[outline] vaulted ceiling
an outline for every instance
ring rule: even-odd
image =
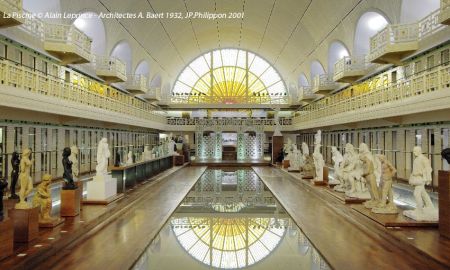
[[[362,0],[214,0],[97,0],[105,9],[111,12],[152,12],[156,13],[165,12],[188,12],[207,12],[214,13],[245,12],[244,19],[224,19],[216,20],[194,19],[121,19],[120,23],[125,29],[147,52],[160,67],[174,80],[181,70],[192,60],[197,56],[212,49],[229,47],[246,49],[257,53],[266,59],[276,67],[284,78],[297,74],[299,67],[303,62],[333,30]]]

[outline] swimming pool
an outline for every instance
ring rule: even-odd
[[[330,269],[326,262],[293,221],[289,215],[251,168],[208,168],[184,199],[155,238],[134,265],[133,269],[236,269],[240,268],[253,269]]]

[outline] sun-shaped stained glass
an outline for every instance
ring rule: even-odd
[[[174,86],[172,93],[172,102],[185,103],[221,103],[225,104],[254,103],[262,104],[269,103],[284,103],[287,99],[287,93],[285,85],[278,72],[265,60],[253,53],[247,51],[235,49],[222,49],[209,52],[197,58],[188,65],[180,74]]]
[[[192,256],[199,261],[209,266],[222,269],[233,269],[246,267],[254,264],[266,257],[276,248],[285,233],[285,227],[279,224],[277,219],[273,218],[231,217],[193,217],[173,218],[171,221],[172,228],[175,235],[182,247]]]

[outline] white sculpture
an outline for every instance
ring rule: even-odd
[[[298,171],[300,170],[302,155],[301,156],[301,151],[297,149],[297,145],[295,144],[293,144],[292,148],[292,152],[291,157],[289,161],[289,165],[288,171]]]
[[[97,159],[96,174],[93,179],[93,181],[87,181],[87,200],[94,201],[106,201],[113,196],[117,195],[117,180],[107,173],[108,160],[111,154],[109,148],[106,138],[102,138],[98,144],[97,151]]]
[[[413,150],[414,155],[416,158],[414,159],[412,172],[409,179],[409,184],[414,186],[414,195],[416,202],[416,209],[412,210],[407,210],[403,212],[403,216],[404,215],[415,220],[422,221],[438,221],[438,210],[434,206],[428,194],[425,189],[425,184],[430,184],[432,180],[432,168],[429,159],[422,154],[422,150],[420,146],[416,146]]]
[[[284,149],[284,153],[286,153],[286,157],[285,155],[284,160],[290,160],[291,156],[292,158],[293,151],[292,146],[293,148],[292,141],[289,137],[287,140],[287,144],[285,145],[283,151]]]
[[[392,180],[393,177],[396,172],[396,170],[392,164],[387,160],[386,156],[382,155],[377,155],[377,159],[380,161],[381,173],[381,178],[382,188],[380,194],[380,201],[376,206],[372,208],[372,212],[382,214],[397,214],[398,212],[397,206],[395,204],[393,199]]]
[[[339,180],[338,175],[339,175],[341,170],[340,165],[343,161],[344,160],[342,155],[339,151],[335,146],[332,146],[331,150],[332,154],[332,158],[334,167],[334,178],[330,180],[329,179],[329,184],[333,185],[337,185],[341,183]]]
[[[309,157],[309,149],[308,145],[304,142],[303,141],[302,146],[303,160],[305,160],[308,155]]]
[[[355,152],[353,145],[348,142],[345,147],[344,159],[341,165],[340,175],[336,175],[342,183],[334,187],[334,190],[341,192],[346,192],[351,191],[351,193],[356,192],[355,179],[359,179],[361,175],[360,169],[358,166],[357,154]]]
[[[172,139],[171,139],[168,144],[168,147],[169,155],[178,155],[178,154],[175,149],[176,145],[175,141]]]
[[[323,156],[320,151],[321,145],[321,130],[318,130],[316,134],[315,133],[314,143],[314,147],[313,158],[315,169],[315,176],[314,181],[324,181],[323,176],[323,172],[325,164],[325,162],[323,158]]]
[[[152,154],[150,150],[149,151],[149,147],[148,145],[144,147],[143,158],[144,161],[147,161],[152,159]]]
[[[107,138],[102,138],[98,144],[97,153],[97,159],[96,174],[99,175],[106,175],[107,173],[108,160],[110,156],[110,152],[109,147],[107,142]]]
[[[77,156],[78,156],[79,151],[77,146],[75,145],[74,145],[70,147],[71,151],[71,153],[69,157],[69,159],[72,163],[72,173],[74,177],[78,177],[79,173],[79,165]]]
[[[133,152],[131,151],[129,151],[127,155],[127,159],[126,164],[128,165],[132,165],[133,163]]]
[[[378,204],[380,199],[379,190],[376,179],[381,173],[377,171],[381,168],[377,164],[376,158],[374,157],[368,147],[366,143],[361,143],[359,147],[359,153],[360,159],[363,165],[363,178],[365,183],[359,183],[363,190],[367,187],[370,197],[369,201],[364,202],[364,206],[369,209],[372,208]]]
[[[316,175],[314,181],[325,181],[325,179],[323,179],[323,174],[325,163],[325,162],[321,153],[320,152],[320,145],[316,145],[314,150],[313,157],[315,168]]]

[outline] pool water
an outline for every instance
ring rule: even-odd
[[[330,269],[326,262],[314,248],[304,234],[296,225],[285,210],[266,187],[253,170],[249,169],[221,169],[209,168],[204,173],[136,263],[133,268],[141,270],[150,269],[166,270],[179,269],[236,269],[240,268],[251,269]]]

